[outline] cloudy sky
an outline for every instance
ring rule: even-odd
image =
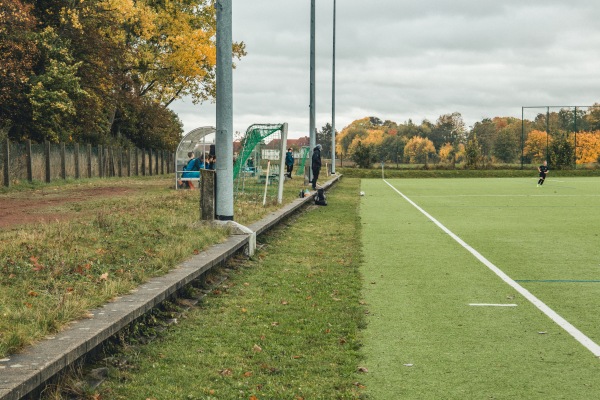
[[[506,116],[521,117],[521,106],[544,105],[589,105],[600,101],[600,4],[595,0],[422,0],[337,0],[336,115],[336,129],[340,130],[354,120],[368,116],[375,116],[400,123],[411,119],[418,124],[425,118],[433,122],[442,114],[460,112],[468,127],[485,117]],[[309,110],[310,0],[233,0],[233,39],[246,42],[248,55],[238,62],[234,75],[234,130],[242,132],[253,123],[289,123],[290,137],[308,136]],[[316,0],[316,125],[319,129],[331,120],[333,0]],[[194,105],[187,99],[171,105],[182,121],[186,132],[199,126],[215,125],[215,104]]]

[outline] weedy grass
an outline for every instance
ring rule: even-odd
[[[600,364],[594,355],[458,244],[381,180],[363,180],[361,190],[366,193],[361,204],[362,236],[364,255],[364,296],[370,312],[364,341],[365,365],[369,371],[365,378],[368,394],[374,399],[564,399],[600,398]],[[537,188],[535,179],[485,179],[389,180],[393,185],[463,240],[597,343],[600,339],[596,311],[600,306],[600,272],[597,248],[600,222],[600,178],[549,178],[543,187]],[[471,303],[516,304],[516,307],[473,307]]]
[[[0,358],[14,352],[24,346],[53,333],[72,320],[85,317],[89,309],[100,306],[114,297],[128,292],[149,278],[165,273],[187,257],[225,239],[228,230],[208,224],[199,223],[199,195],[197,191],[171,190],[172,180],[162,177],[147,177],[88,181],[44,186],[38,189],[56,195],[73,192],[80,188],[125,187],[132,190],[116,197],[101,197],[61,204],[48,210],[54,213],[60,212],[66,218],[50,223],[39,223],[0,230]],[[241,216],[236,219],[242,223],[249,223],[257,220],[279,206],[270,203],[266,207],[243,203],[235,205]],[[292,181],[286,185],[285,202],[296,197],[301,183]],[[3,195],[14,199],[23,196],[39,196],[40,192],[28,192],[20,190]]]
[[[203,300],[201,307],[189,313],[188,317],[158,340],[147,345],[131,349],[124,355],[135,368],[111,371],[112,379],[105,384],[99,394],[104,398],[121,399],[352,399],[360,397],[361,387],[357,370],[361,357],[359,331],[364,319],[364,310],[360,303],[361,280],[358,271],[360,260],[360,242],[358,212],[358,180],[343,180],[328,194],[329,207],[313,207],[290,222],[289,226],[276,230],[261,238],[261,249],[254,258],[230,272],[230,277]]]

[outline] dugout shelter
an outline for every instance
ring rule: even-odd
[[[194,158],[202,157],[205,161],[208,155],[214,155],[215,151],[216,137],[216,128],[211,126],[205,126],[203,127],[195,128],[184,135],[177,148],[175,155],[175,186],[177,189],[177,182],[181,177],[182,173],[184,172],[183,168],[187,165],[189,151],[194,152]]]

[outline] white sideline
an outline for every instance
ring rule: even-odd
[[[485,265],[499,277],[513,288],[573,337],[597,357],[600,357],[600,346],[594,342],[583,333],[540,300],[526,289],[516,282],[477,251],[461,239],[419,206],[388,182],[387,180],[383,179],[384,182],[446,233]]]

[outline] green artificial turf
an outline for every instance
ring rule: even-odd
[[[585,399],[600,398],[600,360],[481,263],[381,180],[363,180],[361,190],[365,192],[361,207],[363,252],[364,297],[370,311],[364,342],[367,393],[374,399]],[[460,179],[389,180],[393,185],[463,240],[527,289],[596,342],[600,342],[597,314],[600,304],[600,282],[545,282],[549,280],[600,280],[600,261],[598,247],[600,228],[600,178],[572,178],[550,179],[540,189],[533,178]],[[516,307],[472,307],[470,303],[516,304]]]

